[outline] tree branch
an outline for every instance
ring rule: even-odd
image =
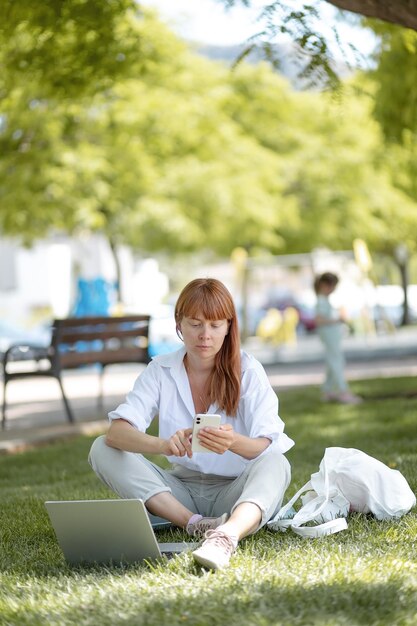
[[[325,0],[329,3],[341,9],[347,10],[369,17],[376,18],[406,27],[412,29],[417,30],[417,0]]]

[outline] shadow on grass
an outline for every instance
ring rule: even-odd
[[[212,576],[205,577],[204,584],[197,584],[194,594],[186,584],[183,592],[174,584],[171,592],[165,588],[146,591],[142,588],[135,592],[129,581],[126,590],[119,585],[111,601],[101,602],[92,596],[90,603],[84,598],[82,603],[69,599],[61,606],[48,607],[47,614],[51,624],[131,624],[152,626],[190,624],[194,626],[257,625],[313,626],[326,624],[383,625],[411,624],[412,617],[417,612],[417,597],[413,590],[404,588],[400,580],[392,579],[384,583],[350,582],[344,581],[327,584],[297,585],[285,585],[285,581],[272,578],[262,582],[247,578],[243,581],[236,577],[227,584],[223,578],[221,588]],[[5,611],[3,617],[7,623],[38,624],[45,615],[45,610],[37,609],[32,605]]]

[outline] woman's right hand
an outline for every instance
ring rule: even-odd
[[[190,439],[192,432],[192,428],[191,428],[177,430],[169,439],[165,440],[164,451],[163,453],[167,456],[175,456],[184,457],[186,454],[190,459],[192,456],[191,443]]]

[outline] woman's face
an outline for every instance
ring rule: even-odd
[[[229,328],[229,323],[227,319],[219,320],[207,320],[201,317],[195,318],[184,317],[179,325],[179,329],[183,338],[187,353],[201,359],[208,359],[213,358],[220,351]]]

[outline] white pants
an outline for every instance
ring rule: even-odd
[[[89,457],[89,461],[97,476],[112,490],[122,498],[137,498],[145,501],[161,492],[169,492],[189,510],[204,516],[217,517],[226,512],[231,513],[240,503],[249,502],[256,504],[262,512],[262,519],[259,528],[265,524],[280,508],[286,490],[290,482],[290,464],[283,454],[273,448],[250,463],[239,477],[233,478],[205,474],[188,469],[180,465],[175,465],[171,470],[164,470],[148,460],[141,454],[123,451],[107,446],[105,436],[101,436],[93,442]]]
[[[333,338],[330,336],[320,336],[324,346],[325,350],[326,378],[322,388],[324,393],[329,393],[334,392],[338,393],[348,391],[348,386],[345,377],[345,358],[342,349],[341,341]]]

